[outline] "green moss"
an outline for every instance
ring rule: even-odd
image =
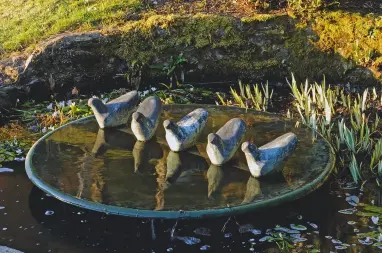
[[[275,18],[282,16],[287,16],[287,14],[283,13],[279,13],[281,14],[258,14],[248,17],[242,17],[241,20],[244,23],[250,23],[255,22],[257,21],[262,22],[274,19]]]
[[[303,78],[307,78],[315,80],[320,80],[325,75],[329,77],[333,80],[340,80],[344,78],[344,74],[346,70],[346,62],[339,55],[329,54],[321,51],[315,47],[313,38],[309,38],[309,32],[304,29],[297,29],[286,42],[286,48],[290,51],[291,55],[287,60],[291,72],[295,73],[296,76]]]
[[[190,16],[170,15],[156,15],[148,16],[139,21],[131,22],[121,28],[122,36],[121,46],[119,50],[120,55],[127,59],[134,59],[144,63],[150,62],[154,58],[158,57],[158,52],[164,53],[168,55],[175,55],[189,47],[201,49],[206,47],[219,48],[227,48],[238,47],[245,43],[244,36],[237,27],[236,20],[231,17],[212,15],[198,14]]]
[[[319,40],[315,44],[317,48],[325,52],[337,53],[346,59],[352,60],[357,65],[368,68],[374,72],[375,77],[380,78],[382,66],[378,59],[382,54],[382,17],[372,14],[364,15],[357,13],[352,13],[341,11],[336,11],[332,12],[323,12],[315,18],[312,27],[319,37]]]

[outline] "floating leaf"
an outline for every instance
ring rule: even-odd
[[[371,218],[372,222],[376,225],[378,224],[379,218],[378,216],[372,216]]]
[[[364,245],[369,245],[373,244],[373,243],[370,238],[371,237],[367,237],[364,239],[358,239],[359,242]]]
[[[336,239],[332,239],[332,243],[337,244],[342,244],[342,242],[341,241]]]
[[[14,170],[9,168],[0,168],[0,173],[5,172],[14,172]]]
[[[302,225],[291,224],[290,227],[295,230],[302,231],[308,230],[306,229],[308,228]]]
[[[358,197],[354,195],[350,195],[352,196],[345,197],[347,198],[345,199],[349,204],[353,206],[357,206],[359,202],[360,201]]]
[[[356,209],[355,208],[351,208],[349,209],[345,209],[337,211],[342,214],[345,214],[350,215],[355,213],[356,211]]]
[[[340,250],[346,249],[348,248],[344,245],[337,245],[336,244],[335,249]]]
[[[207,236],[211,236],[211,230],[207,228],[203,227],[199,227],[201,228],[196,228],[193,232],[198,235]]]
[[[200,247],[201,252],[202,251],[205,251],[209,249],[211,247],[208,245],[204,245]]]
[[[189,236],[184,237],[176,236],[175,238],[182,241],[186,244],[189,245],[193,245],[201,243],[201,240],[199,238],[191,237],[187,237]]]
[[[318,229],[318,225],[310,222],[307,222],[312,228],[317,229]]]
[[[299,237],[301,238],[296,238],[291,241],[294,243],[295,243],[307,241],[307,238]]]

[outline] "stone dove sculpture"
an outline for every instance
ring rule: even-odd
[[[210,133],[208,136],[208,141],[206,150],[209,158],[212,164],[219,166],[225,163],[231,159],[237,150],[243,139],[245,135],[246,129],[246,124],[242,119],[234,118],[229,121],[215,133]]]
[[[187,115],[177,122],[176,123],[170,120],[165,120],[163,123],[166,133],[166,139],[169,146],[172,151],[177,152],[191,147],[195,144],[207,122],[208,118],[208,112],[202,108],[198,108]]]
[[[161,100],[157,97],[152,96],[145,99],[138,107],[137,111],[132,114],[131,128],[134,134],[139,141],[149,141],[154,135],[158,125],[162,109],[162,104]]]
[[[287,133],[264,145],[259,148],[256,147],[256,145],[248,141],[243,143],[241,148],[245,155],[249,169],[253,177],[260,177],[265,175],[273,171],[281,161],[282,161],[293,152],[297,144],[297,136],[293,133]]]
[[[135,107],[138,102],[138,95],[137,91],[131,91],[105,104],[98,98],[91,98],[88,100],[88,104],[92,109],[100,128],[104,129],[105,128],[109,128],[119,126],[127,123],[128,120],[132,111]]]

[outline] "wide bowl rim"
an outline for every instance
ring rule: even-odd
[[[325,138],[321,136],[330,151],[328,161],[320,175],[312,181],[303,186],[286,193],[270,199],[259,202],[255,202],[222,208],[198,210],[157,210],[137,209],[133,208],[108,205],[74,197],[73,195],[67,194],[58,190],[47,183],[38,176],[32,160],[36,147],[47,138],[61,129],[69,125],[76,124],[93,119],[94,115],[75,120],[57,128],[46,134],[36,141],[27,154],[25,162],[25,167],[27,175],[34,184],[43,191],[51,195],[59,200],[72,205],[95,211],[122,216],[145,218],[176,219],[187,219],[204,218],[226,216],[231,216],[274,206],[300,198],[305,196],[317,189],[327,180],[335,165],[335,158],[334,151]],[[226,107],[231,109],[242,110],[243,112],[282,117],[282,115],[276,113],[260,112],[253,109],[246,109],[237,107],[197,104],[190,104],[186,105],[180,104],[173,104],[171,105],[163,105],[163,109],[174,107],[186,107],[219,108]]]

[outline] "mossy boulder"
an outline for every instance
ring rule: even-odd
[[[297,77],[319,80],[325,75],[327,80],[335,82],[351,82],[351,84],[372,85],[381,81],[380,56],[380,36],[372,38],[380,33],[380,22],[375,18],[356,16],[353,24],[346,25],[346,20],[350,18],[342,13],[344,21],[335,21],[336,13],[323,13],[310,22],[303,23],[285,14],[260,14],[239,19],[234,17],[208,14],[171,15],[145,14],[137,21],[130,21],[117,28],[97,32],[78,34],[63,34],[47,42],[26,61],[25,71],[20,74],[18,84],[24,85],[35,79],[42,80],[52,93],[68,93],[74,86],[84,93],[129,86],[136,87],[141,81],[155,85],[160,82],[167,82],[170,76],[169,70],[174,58],[180,55],[188,61],[181,66],[186,82],[190,80],[208,80],[215,81],[243,79],[258,81],[266,80],[283,81],[293,72]],[[357,58],[358,54],[350,50],[349,41],[359,40],[363,52],[374,51],[368,64],[361,64],[367,60],[363,58],[362,62]],[[357,33],[351,34],[350,30],[369,23],[369,34]],[[180,68],[173,67],[173,75],[179,75]],[[344,30],[340,33],[330,32],[334,30],[338,30]],[[363,38],[371,35],[370,39]]]

